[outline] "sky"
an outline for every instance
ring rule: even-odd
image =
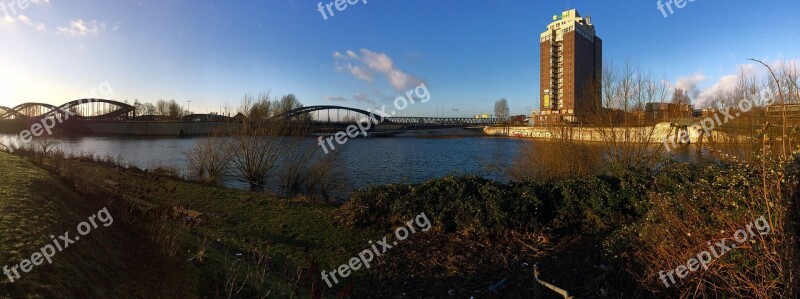
[[[575,0],[569,1],[491,0],[361,0],[340,11],[324,15],[317,8],[331,2],[305,0],[225,1],[192,0],[158,1],[40,0],[33,2],[0,0],[0,106],[12,107],[23,102],[40,102],[58,105],[77,98],[94,97],[152,102],[173,99],[199,113],[219,111],[224,104],[236,108],[244,94],[296,95],[304,105],[338,105],[364,109],[393,105],[395,98],[424,83],[431,100],[408,105],[403,116],[427,116],[468,117],[481,113],[491,113],[496,99],[507,98],[512,114],[527,114],[539,106],[539,37],[555,14],[573,7],[583,16],[591,16],[604,47],[604,61],[617,63],[627,60],[669,81],[673,85],[693,90],[694,101],[701,103],[714,89],[725,88],[740,69],[757,69],[746,58],[757,58],[773,63],[783,60],[794,61],[800,56],[800,0],[696,0],[666,16],[653,0]]]

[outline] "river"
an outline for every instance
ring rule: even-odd
[[[526,139],[477,137],[434,139],[410,138],[384,138],[350,139],[344,147],[337,147],[336,151],[341,151],[342,159],[341,166],[348,183],[345,194],[357,188],[394,183],[415,183],[452,174],[459,175],[471,174],[506,182],[509,178],[504,169],[520,166],[514,164],[515,158],[525,145],[542,141]],[[102,157],[109,155],[122,163],[135,165],[143,169],[152,169],[157,166],[162,165],[174,167],[184,175],[186,168],[186,158],[184,153],[193,147],[201,138],[176,139],[172,138],[102,137],[78,137],[59,139],[59,148],[69,155],[79,155],[89,153]],[[692,150],[680,147],[671,154],[678,160],[687,161],[696,159]],[[227,187],[243,189],[249,188],[246,184],[227,178],[224,183]],[[306,146],[316,146],[316,140],[309,138]]]

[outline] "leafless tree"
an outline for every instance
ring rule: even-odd
[[[288,127],[270,116],[268,109],[265,115],[262,107],[263,103],[269,102],[269,94],[261,94],[256,98],[250,95],[245,95],[239,110],[247,113],[241,123],[231,127],[231,139],[227,147],[231,158],[233,178],[249,184],[252,190],[264,187],[267,178],[275,169],[282,151],[285,150],[284,143],[286,139],[283,131]]]
[[[674,104],[681,105],[689,105],[692,103],[690,98],[687,92],[680,88],[675,88],[673,94],[671,102]]]
[[[496,102],[495,101],[494,109],[495,117],[497,118],[504,119],[508,119],[510,115],[510,108],[509,108],[507,100],[505,98],[501,98],[501,99]]]
[[[620,66],[610,63],[604,63],[602,81],[589,83],[589,88],[595,89],[598,83],[603,88],[599,99],[590,99],[600,104],[590,106],[590,111],[585,118],[592,128],[587,134],[592,134],[593,139],[601,141],[605,157],[613,162],[636,167],[645,167],[654,165],[660,157],[660,147],[657,139],[659,126],[647,122],[644,113],[645,104],[653,102],[664,102],[666,95],[666,81],[658,79],[650,73],[644,71],[634,66],[629,60]],[[589,96],[596,92],[587,92]]]

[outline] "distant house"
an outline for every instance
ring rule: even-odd
[[[769,117],[782,117],[784,109],[787,117],[795,117],[800,116],[800,104],[787,104],[783,105],[777,104],[767,105],[765,111],[765,115]]]
[[[693,116],[694,112],[693,105],[684,105],[669,103],[647,103],[645,106],[645,116],[648,121],[664,121],[679,118],[688,118]]]
[[[528,117],[524,115],[519,115],[515,116],[512,116],[510,119],[510,124],[519,126],[520,125],[527,125],[528,123]]]

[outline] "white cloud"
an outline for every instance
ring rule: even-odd
[[[0,21],[2,21],[2,23],[8,24],[12,24],[16,22],[16,19],[12,17],[7,14],[5,14],[1,19],[0,17]]]
[[[716,82],[709,87],[698,91],[698,95],[693,99],[696,108],[702,108],[712,106],[715,95],[719,92],[724,93],[735,93],[737,85],[742,74],[748,77],[754,77],[758,83],[765,83],[772,79],[767,70],[763,65],[753,62],[752,63],[742,64],[738,66],[738,72],[721,76]],[[798,69],[800,61],[796,60],[789,60],[787,61],[780,61],[766,62],[773,70],[777,72],[783,67]],[[680,77],[676,85],[681,83]]]
[[[344,98],[339,96],[324,96],[323,99],[327,101],[342,102],[344,102],[348,100]]]
[[[333,56],[336,61],[338,71],[347,71],[357,78],[364,81],[372,82],[375,73],[379,73],[384,75],[391,86],[397,91],[402,91],[425,82],[423,79],[415,77],[395,68],[392,58],[386,54],[372,51],[368,49],[362,49],[357,53],[349,49],[343,54],[339,52],[334,52]]]
[[[361,102],[373,105],[377,104],[376,103],[376,101],[374,100],[368,95],[362,92],[357,92],[352,98],[358,102]]]
[[[35,24],[30,18],[25,15],[19,15],[15,17],[6,14],[2,17],[0,17],[0,22],[5,24],[12,25],[17,23],[35,28],[38,31],[42,31],[47,28],[43,23]]]
[[[387,73],[393,71],[394,67],[392,59],[384,53],[378,53],[365,49],[360,49],[363,56],[363,62],[367,64],[370,68],[376,70],[380,72]],[[348,50],[348,56],[352,58],[356,58],[354,53]]]
[[[675,88],[679,88],[687,92],[689,96],[693,99],[697,98],[700,94],[698,87],[701,82],[706,80],[706,76],[700,72],[690,76],[678,77],[675,84]]]
[[[92,35],[98,35],[101,31],[105,31],[106,26],[105,22],[100,22],[96,20],[91,20],[87,22],[81,19],[70,21],[69,27],[58,27],[57,31],[56,33],[61,35],[75,37],[82,37]]]
[[[33,24],[29,18],[27,16],[23,15],[19,15],[17,18],[18,21],[24,24],[29,26],[33,26]]]
[[[362,80],[370,82],[373,80],[374,74],[367,69],[364,68],[359,66],[352,66],[354,65],[348,63],[347,68],[352,75]]]

